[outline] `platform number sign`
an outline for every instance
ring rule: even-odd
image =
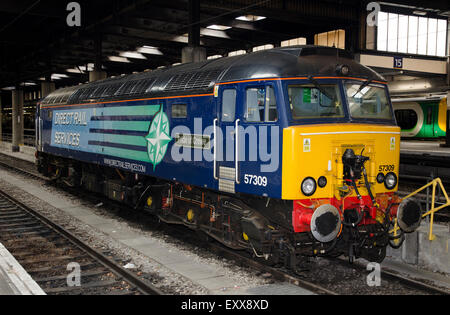
[[[403,57],[394,57],[394,68],[397,69],[403,69]]]

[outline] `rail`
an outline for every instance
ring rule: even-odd
[[[404,200],[410,198],[431,187],[432,187],[431,205],[431,209],[426,211],[422,216],[422,218],[430,217],[429,225],[429,240],[431,241],[435,239],[433,232],[434,217],[435,213],[449,206],[450,206],[450,199],[448,195],[440,178],[436,178],[421,188],[418,189],[412,193],[401,199]],[[445,198],[446,202],[436,208],[436,188],[439,187]],[[399,235],[397,233],[399,229],[397,222],[397,218],[395,221],[394,228],[390,232],[395,236]]]

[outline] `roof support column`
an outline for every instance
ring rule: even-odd
[[[97,35],[94,41],[95,56],[94,70],[89,73],[89,82],[92,82],[104,79],[107,77],[107,73],[102,69],[102,57],[103,59],[102,50],[102,38],[101,34],[97,34]]]
[[[189,46],[182,49],[182,63],[195,62],[206,60],[206,49],[200,46],[200,0],[189,0],[189,37],[188,42]]]
[[[45,98],[48,95],[54,91],[55,91],[55,83],[50,81],[45,81],[41,83],[41,98]]]
[[[2,103],[2,93],[0,89],[0,143],[2,143],[2,126],[3,116],[2,112],[3,114]]]
[[[18,87],[12,91],[12,152],[20,152],[20,146],[23,145],[24,140],[23,111],[24,98],[23,91]]]
[[[315,35],[311,33],[309,34],[307,34],[306,39],[306,44],[309,45],[315,45]]]
[[[359,44],[359,25],[352,25],[346,28],[345,29],[345,49],[354,53],[358,52],[360,47]]]

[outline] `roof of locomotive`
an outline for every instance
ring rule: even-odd
[[[350,70],[349,77],[364,78],[385,81],[383,77],[367,67],[355,61],[352,54],[344,50],[327,47],[306,45],[271,49],[248,54],[174,66],[141,73],[111,78],[81,85],[57,90],[50,94],[43,100],[41,104],[74,104],[101,100],[126,98],[130,99],[151,96],[164,96],[190,94],[194,91],[211,91],[216,83],[230,82],[253,79],[301,77],[307,76],[322,77],[334,77],[338,75],[336,69],[338,65],[347,65]]]

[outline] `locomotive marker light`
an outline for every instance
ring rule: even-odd
[[[338,235],[341,229],[341,219],[340,214],[337,208],[329,204],[325,204],[316,209],[311,217],[311,221],[310,225],[312,234],[316,240],[323,243],[327,243],[333,241]]]
[[[320,188],[324,188],[327,184],[327,178],[324,176],[323,176],[319,178],[318,183],[318,184]]]
[[[377,178],[376,178],[378,183],[380,184],[384,183],[385,179],[385,175],[383,173],[379,173],[377,176]]]

